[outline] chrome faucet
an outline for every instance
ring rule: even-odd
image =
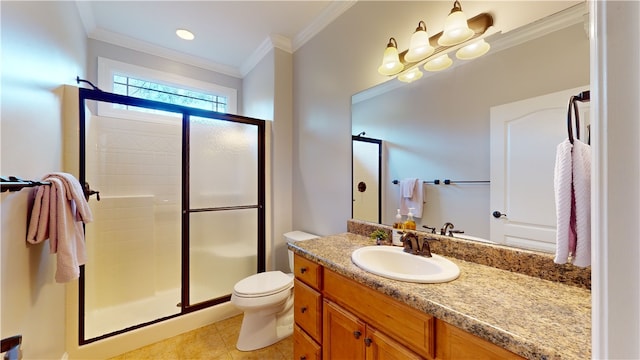
[[[402,235],[401,240],[404,246],[404,252],[411,253],[409,254],[419,255],[427,257],[432,257],[430,247],[427,239],[423,238],[421,241],[415,233],[406,232]]]
[[[447,235],[447,231],[454,228],[454,226],[452,223],[448,222],[446,222],[443,226],[440,231],[440,235]]]

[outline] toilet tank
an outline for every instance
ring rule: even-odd
[[[319,236],[301,231],[292,231],[284,234],[284,237],[287,243],[293,243],[299,241],[314,239],[319,237]],[[294,272],[293,271],[294,267],[293,260],[293,251],[289,250],[288,251],[289,263],[290,271]]]

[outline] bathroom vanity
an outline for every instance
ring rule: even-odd
[[[352,233],[345,233],[288,245],[295,253],[295,298],[294,359],[458,359],[463,358],[486,359],[582,359],[591,357],[590,293],[588,289],[563,284],[450,257],[460,267],[460,278],[450,282],[437,284],[418,284],[391,280],[366,272],[353,264],[349,255],[357,248],[376,245],[369,237]]]

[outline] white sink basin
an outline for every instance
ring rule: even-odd
[[[357,249],[353,252],[351,256],[352,261],[359,267],[368,272],[384,277],[396,280],[418,283],[436,283],[452,281],[458,277],[460,272],[458,266],[447,259],[435,254],[431,258],[405,253],[402,247],[388,246],[368,246]]]

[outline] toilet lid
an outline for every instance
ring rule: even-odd
[[[264,296],[274,294],[292,287],[293,281],[292,277],[280,271],[270,271],[252,275],[236,283],[234,287],[234,291],[238,296],[251,297]]]

